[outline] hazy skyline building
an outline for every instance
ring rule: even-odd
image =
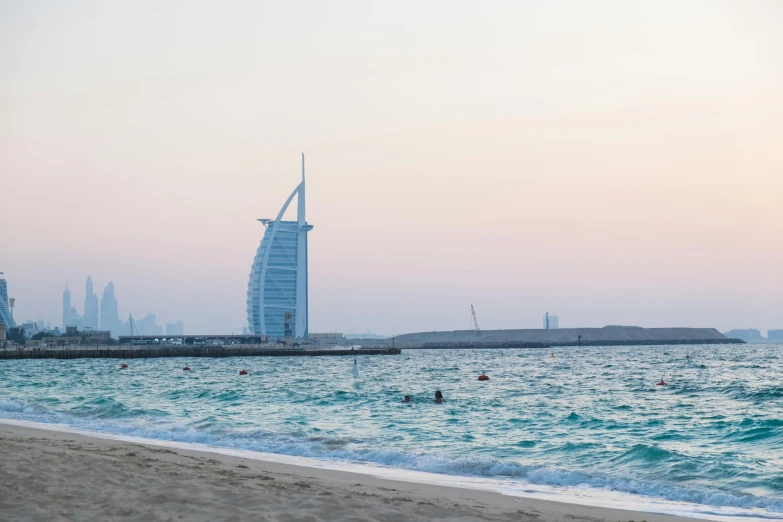
[[[122,332],[118,335],[162,335],[162,327],[157,324],[155,314],[147,314],[143,319],[132,319],[132,334],[131,333],[131,320],[130,318],[123,323]]]
[[[305,211],[305,161],[302,153],[302,180],[287,199],[274,220],[270,219],[258,219],[265,227],[264,234],[255,256],[250,273],[246,302],[249,328],[255,335],[266,335],[273,338],[282,338],[289,329],[294,337],[306,337],[308,332],[308,277],[307,254],[307,234],[313,227],[306,222]],[[282,219],[294,196],[298,196],[297,221],[283,221]],[[291,320],[286,329],[287,322],[284,318],[287,313],[291,314]]]
[[[118,305],[115,294],[113,282],[110,281],[104,289],[100,303],[100,328],[111,332],[112,337],[117,337],[120,333],[122,325],[118,312]]]
[[[71,295],[67,282],[63,294],[62,304],[63,312],[63,331],[70,326],[75,327],[79,330],[83,330],[84,323],[82,316],[79,315],[77,311],[71,304]]]
[[[175,323],[166,323],[166,335],[172,336],[173,335],[184,335],[184,326],[183,321],[178,321]]]
[[[547,312],[543,319],[543,325],[544,329],[559,329],[559,316],[551,314]]]
[[[761,335],[761,333],[759,330],[754,328],[750,328],[746,329],[734,329],[727,332],[724,335],[729,338],[733,338],[740,339],[747,342],[755,342],[767,340]]]
[[[84,309],[84,327],[88,327],[97,330],[100,328],[99,317],[99,312],[98,297],[94,292],[94,288],[91,276],[88,276],[86,283],[86,287]]]
[[[62,318],[63,332],[67,326],[72,326],[71,321],[71,312],[72,308],[71,303],[71,296],[69,288],[67,282],[62,297]]]
[[[7,329],[13,328],[17,327],[15,321],[12,315],[8,297],[7,282],[3,277],[0,277],[0,323],[5,324]],[[2,275],[1,271],[0,275]]]

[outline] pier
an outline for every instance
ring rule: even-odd
[[[275,348],[252,346],[243,347],[239,346],[223,347],[218,346],[198,347],[157,347],[145,348],[112,347],[108,346],[90,347],[76,346],[52,349],[10,349],[0,350],[0,360],[9,359],[67,359],[100,358],[127,359],[177,357],[198,358],[251,357],[330,356],[387,355],[399,355],[402,351],[398,348],[323,349]]]

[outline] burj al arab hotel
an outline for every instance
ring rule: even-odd
[[[302,154],[302,180],[285,202],[275,219],[258,219],[265,227],[264,234],[255,256],[249,279],[247,297],[248,328],[256,335],[265,335],[272,339],[287,337],[306,337],[308,333],[308,292],[307,233],[314,228],[305,221],[305,171],[304,154]],[[282,218],[296,195],[297,197],[297,221],[283,221]]]

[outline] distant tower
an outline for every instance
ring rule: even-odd
[[[89,275],[86,282],[85,298],[83,311],[84,322],[83,327],[88,327],[92,328],[92,324],[91,320],[92,316],[91,303],[92,305],[91,297],[94,293],[94,289],[92,279]]]
[[[289,332],[295,338],[307,337],[308,331],[308,302],[307,233],[314,227],[306,222],[305,207],[305,173],[304,154],[302,154],[302,179],[281,208],[275,219],[259,219],[265,230],[251,268],[246,301],[249,327],[254,334],[277,338],[287,337]],[[286,221],[282,219],[295,196],[297,196],[297,221]]]
[[[559,317],[556,315],[550,314],[547,311],[543,319],[544,329],[559,329]]]
[[[115,294],[113,282],[109,282],[105,288],[100,303],[100,328],[105,331],[110,331],[113,336],[118,336],[120,332],[121,326],[118,311],[118,306]]]
[[[99,320],[98,299],[94,292],[93,282],[89,275],[86,282],[86,287],[84,311],[84,327],[88,327],[98,331],[99,328]]]
[[[8,297],[7,288],[7,283],[4,278],[0,277],[0,323],[5,325],[6,329],[15,328],[16,324],[11,313]],[[0,272],[0,276],[2,276],[3,272]]]
[[[63,331],[65,331],[65,328],[71,324],[71,295],[67,283],[65,289],[63,293],[62,305],[63,323]]]

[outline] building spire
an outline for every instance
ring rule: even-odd
[[[305,188],[305,159],[304,152],[302,152],[302,180],[298,189],[297,216],[297,221],[299,226],[304,226],[306,223],[305,207],[306,203]]]

